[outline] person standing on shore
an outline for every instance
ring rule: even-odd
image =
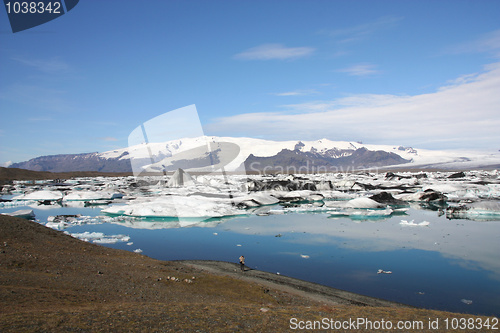
[[[239,257],[240,268],[242,270],[240,271],[244,271],[245,258],[243,255]]]

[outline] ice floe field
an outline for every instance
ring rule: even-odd
[[[15,182],[1,188],[0,213],[30,218],[49,227],[66,232],[77,238],[111,247],[137,252],[162,260],[205,259],[236,262],[243,254],[249,267],[302,279],[358,293],[427,308],[486,315],[500,315],[500,171],[345,173],[287,175],[195,175],[179,170],[172,175],[144,177],[115,177],[79,178],[66,181]]]

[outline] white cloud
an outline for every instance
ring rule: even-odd
[[[354,95],[344,98],[327,101],[311,101],[306,103],[281,106],[284,111],[251,113],[216,119],[213,123],[206,126],[205,130],[213,135],[225,135],[259,137],[285,140],[297,139],[310,140],[324,137],[334,140],[362,140],[369,143],[414,145],[423,148],[490,148],[499,149],[500,135],[500,115],[498,111],[500,106],[500,62],[485,67],[485,71],[457,79],[451,84],[432,93],[410,96],[380,95]]]
[[[349,67],[337,70],[339,72],[343,72],[348,74],[352,76],[367,76],[380,73],[380,71],[376,69],[376,65],[367,63],[360,63],[362,64],[357,64]]]
[[[311,55],[316,49],[309,47],[286,47],[281,44],[264,44],[259,46],[251,48],[240,53],[234,56],[236,59],[251,60],[271,60],[276,59],[280,60],[291,59],[295,59]]]

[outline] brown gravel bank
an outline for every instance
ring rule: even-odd
[[[164,262],[138,254],[87,243],[33,222],[0,215],[0,332],[256,332],[289,332],[292,318],[304,323],[329,319],[344,321],[360,318],[376,321],[420,320],[427,325],[429,318],[465,317],[458,314],[411,308],[358,295],[341,293],[333,289],[258,271],[234,272],[235,264],[197,261],[182,262],[178,261]],[[430,332],[426,329],[405,330],[409,332]],[[367,331],[362,327],[348,332]],[[394,330],[377,330],[377,332],[398,332]],[[443,329],[431,332],[449,332]]]

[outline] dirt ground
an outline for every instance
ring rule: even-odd
[[[249,269],[241,273],[237,264],[211,261],[160,261],[138,254],[87,243],[34,222],[0,215],[0,332],[287,332],[314,322],[325,324],[324,320],[348,321],[363,318],[374,321],[387,320],[396,321],[401,320],[422,321],[427,327],[405,330],[405,332],[428,332],[427,325],[429,318],[477,318],[472,316],[414,308],[282,276]],[[340,332],[367,332],[366,326],[341,330],[326,330]],[[376,332],[398,332],[393,329],[380,329]],[[431,332],[449,332],[440,329]]]

